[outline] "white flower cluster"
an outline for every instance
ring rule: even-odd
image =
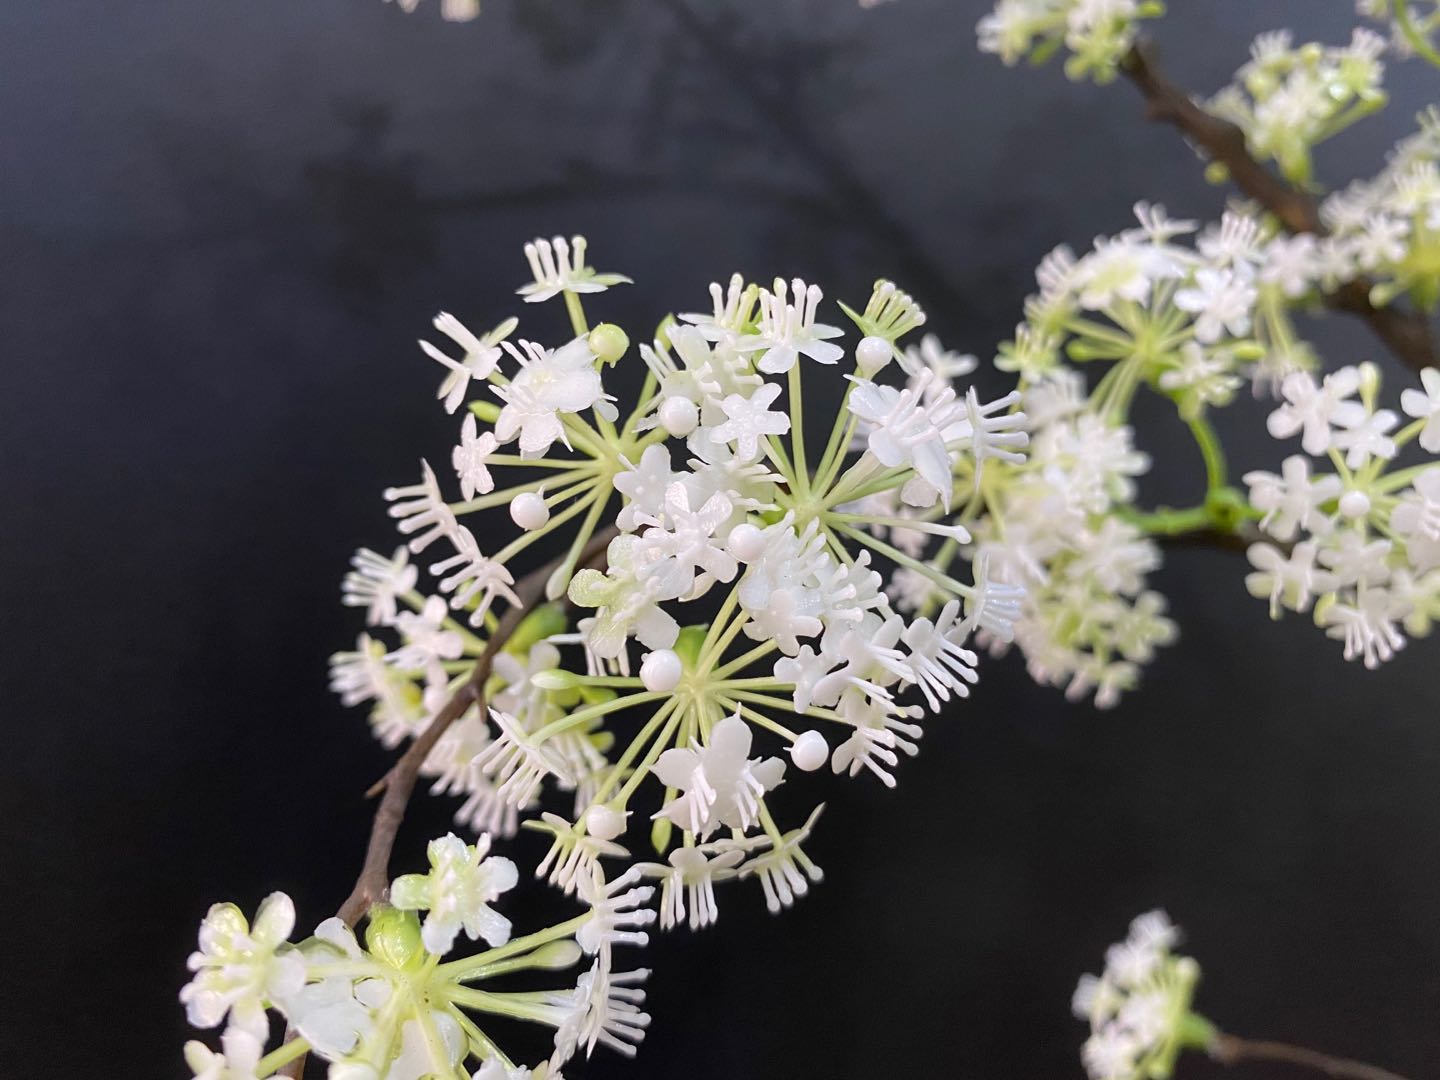
[[[980,51],[997,54],[1009,66],[1024,58],[1041,64],[1063,46],[1071,52],[1064,67],[1068,76],[1077,80],[1088,76],[1101,84],[1113,80],[1121,63],[1138,36],[1138,20],[1163,15],[1166,6],[1159,0],[1001,0],[977,23]]]
[[[1315,250],[1315,277],[1323,282],[1363,276],[1374,283],[1370,293],[1371,302],[1382,307],[1404,293],[1416,307],[1432,314],[1440,302],[1440,163],[1440,111],[1433,107],[1419,117],[1419,132],[1401,141],[1390,154],[1385,168],[1375,178],[1358,181],[1328,197],[1321,206],[1322,217],[1330,233]]]
[[[1285,459],[1279,474],[1254,471],[1244,477],[1262,530],[1275,541],[1252,544],[1247,555],[1255,570],[1245,579],[1251,595],[1268,600],[1275,618],[1282,609],[1314,613],[1315,622],[1343,644],[1345,659],[1359,659],[1372,668],[1391,658],[1410,636],[1426,635],[1440,612],[1440,464],[1432,458],[1440,452],[1440,371],[1425,369],[1422,388],[1403,391],[1399,406],[1412,421],[1397,431],[1401,418],[1392,410],[1377,407],[1380,375],[1371,364],[1337,370],[1318,382],[1309,373],[1295,373],[1281,384],[1282,404],[1269,416],[1268,429],[1279,440],[1300,435],[1303,452]],[[1402,447],[1413,440],[1433,459],[1429,462],[1387,472]],[[1326,460],[1333,471],[1315,472],[1311,459]]]
[[[1274,160],[1284,175],[1295,184],[1308,185],[1312,177],[1312,154],[1314,147],[1385,104],[1383,85],[1385,39],[1369,29],[1356,28],[1348,45],[1339,48],[1312,42],[1296,47],[1288,29],[1258,35],[1251,47],[1251,60],[1237,71],[1235,81],[1216,94],[1206,106],[1212,113],[1236,124],[1244,132],[1250,153],[1262,161]]]
[[[343,586],[344,601],[400,637],[393,652],[368,634],[332,660],[332,684],[348,704],[369,703],[375,732],[389,744],[422,731],[470,673],[497,618],[492,607],[519,603],[509,565],[532,545],[563,528],[565,557],[546,585],[551,602],[530,613],[494,659],[484,713],[474,706],[447,729],[424,764],[438,791],[465,796],[458,822],[504,836],[523,823],[553,836],[553,848],[537,870],[568,891],[586,887],[604,859],[630,858],[620,841],[648,778],[657,797],[647,813],[653,846],[669,860],[639,867],[662,884],[661,925],[715,920],[714,883],[732,877],[757,879],[772,909],[790,905],[821,873],[805,851],[818,810],[800,828],[781,829],[766,804],[788,769],[869,772],[890,786],[901,754],[915,754],[922,716],[967,693],[976,676],[971,635],[1008,642],[1023,592],[1017,583],[955,577],[950,564],[971,535],[952,515],[977,514],[992,469],[1023,467],[1028,436],[1016,393],[984,403],[974,389],[951,384],[975,366],[929,337],[906,349],[896,342],[925,321],[918,304],[889,281],[878,281],[862,310],[840,306],[860,334],[847,352],[840,328],[823,321],[821,289],[801,280],[712,285],[710,311],[665,319],[652,342],[639,346],[645,384],[623,421],[601,375],[629,351],[628,336],[612,324],[589,328],[579,298],[628,280],[587,267],[583,237],[526,245],[533,281],[518,290],[528,303],[563,298],[571,335],[555,349],[513,338],[515,319],[477,337],[443,313],[435,323],[463,355],[422,343],[426,354],[448,370],[437,396],[455,413],[477,387],[499,400],[470,399],[452,463],[465,501],[447,502],[428,463],[418,484],[385,493],[413,554],[444,544],[455,552],[430,564],[443,598],[423,595],[404,549],[389,558],[361,550]],[[845,401],[823,442],[805,440],[803,379],[810,364],[838,382],[846,360]],[[486,555],[465,516],[505,506],[518,533]],[[885,588],[922,580],[938,611],[906,618]],[[605,526],[613,532],[599,567],[578,565]],[[547,790],[574,793],[567,815],[544,808]],[[568,629],[562,596],[584,615]],[[886,369],[903,371],[903,386],[878,381]],[[783,756],[761,750],[756,737],[777,741]],[[943,570],[928,552],[946,550]]]
[[[1178,1053],[1189,1047],[1203,1048],[1214,1032],[1210,1025],[1189,1011],[1200,970],[1194,959],[1172,955],[1180,935],[1163,911],[1155,910],[1133,919],[1127,939],[1109,947],[1102,976],[1083,975],[1073,996],[1072,1007],[1076,1017],[1091,1024],[1091,1034],[1082,1048],[1082,1061],[1091,1080],[1147,1080],[1171,1076]]]
[[[1403,57],[1422,55],[1432,63],[1440,65],[1440,54],[1435,45],[1436,35],[1440,28],[1440,0],[1405,0],[1399,4],[1391,0],[1356,0],[1356,10],[1359,15],[1389,24],[1391,31],[1391,45],[1397,54]]]
[[[1197,226],[1168,218],[1161,208],[1142,203],[1135,208],[1141,226],[1098,241],[1081,257],[1062,246],[1047,256],[1036,273],[1040,291],[1026,302],[1026,318],[1014,340],[1001,346],[997,367],[1020,374],[1032,443],[1028,461],[994,468],[983,485],[983,511],[970,520],[989,579],[1024,587],[1026,594],[1013,630],[1033,677],[1078,697],[1094,691],[1097,704],[1110,706],[1137,681],[1139,667],[1176,636],[1162,597],[1146,588],[1146,576],[1161,563],[1158,547],[1134,520],[1135,478],[1149,469],[1149,458],[1136,450],[1128,415],[1136,391],[1145,386],[1173,400],[1183,418],[1200,427],[1207,408],[1228,404],[1246,376],[1272,380],[1313,361],[1294,333],[1286,309],[1285,240],[1269,236],[1251,216],[1233,211],[1199,234],[1193,248],[1177,241]],[[1088,395],[1080,373],[1066,361],[1112,364]]]
[[[1133,449],[1131,427],[1113,424],[1086,406],[1078,375],[1058,374],[1027,389],[1026,410],[1065,401],[1068,411],[1043,413],[1045,423],[1035,425],[1029,462],[992,486],[985,514],[975,525],[979,555],[991,578],[1024,586],[1024,598],[1014,623],[1014,640],[1025,656],[1028,671],[1037,682],[1064,688],[1071,701],[1093,693],[1096,706],[1111,707],[1138,682],[1140,666],[1152,660],[1156,648],[1173,643],[1177,629],[1165,615],[1165,598],[1146,587],[1147,575],[1161,564],[1156,543],[1116,512],[1134,499],[1133,477],[1149,468],[1149,457]],[[1004,649],[1004,641],[987,641],[996,652]]]
[[[480,0],[441,0],[441,15],[444,20],[458,22],[474,20],[480,13]],[[418,7],[420,0],[386,0],[387,3],[394,2],[406,13],[413,13]]]
[[[188,960],[195,977],[180,993],[191,1023],[205,1029],[227,1023],[219,1053],[197,1040],[185,1045],[185,1059],[200,1080],[264,1080],[304,1053],[328,1061],[331,1080],[417,1080],[433,1076],[472,1076],[489,1080],[556,1080],[560,1068],[583,1047],[588,1054],[598,1043],[632,1056],[650,1019],[643,1011],[645,970],[614,971],[613,946],[647,944],[642,928],[656,917],[645,905],[654,892],[632,873],[609,883],[592,876],[581,891],[588,910],[574,919],[517,939],[508,920],[490,906],[518,880],[512,861],[488,854],[488,836],[471,845],[450,834],[429,845],[430,872],[398,877],[390,888],[392,905],[371,909],[363,947],[344,921],[327,918],[305,941],[289,944],[296,914],[289,896],[275,892],[262,903],[252,927],[235,904],[216,904],[201,923],[198,950]],[[517,1066],[480,1026],[486,1016],[523,1019],[555,1028],[553,1054],[535,1070]],[[517,972],[550,972],[573,967],[589,956],[588,964],[570,984],[554,990],[505,989],[505,978]],[[271,1026],[267,1010],[278,1012],[295,1036],[266,1054]],[[460,933],[489,947],[479,953],[444,962]]]

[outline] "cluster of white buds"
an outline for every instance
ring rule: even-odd
[[[1440,612],[1440,461],[1440,370],[1425,369],[1421,389],[1408,389],[1401,394],[1400,409],[1411,421],[1402,428],[1396,411],[1377,407],[1380,378],[1373,364],[1337,370],[1318,381],[1303,371],[1287,378],[1281,386],[1282,404],[1269,416],[1268,429],[1279,440],[1300,436],[1303,453],[1286,458],[1279,474],[1257,471],[1244,476],[1261,528],[1274,542],[1254,543],[1247,554],[1255,570],[1246,579],[1251,594],[1267,600],[1275,618],[1284,609],[1314,613],[1315,622],[1343,644],[1345,659],[1358,659],[1371,669],[1391,658],[1410,636],[1426,635]],[[1411,441],[1431,460],[1391,471],[1390,464]],[[1316,472],[1311,459],[1326,462],[1333,471]]]
[[[643,1006],[645,969],[617,973],[611,956],[614,946],[644,945],[655,913],[644,907],[654,889],[637,886],[634,872],[611,883],[592,875],[579,892],[588,909],[577,917],[523,937],[513,938],[511,922],[490,906],[517,883],[517,869],[511,860],[488,854],[489,838],[483,834],[473,846],[451,834],[429,844],[429,873],[401,876],[390,887],[390,904],[371,909],[362,944],[340,918],[326,919],[309,938],[290,944],[296,914],[289,896],[275,892],[262,903],[252,926],[235,904],[213,905],[200,927],[199,948],[188,960],[195,977],[180,993],[192,1025],[209,1030],[226,1023],[219,1052],[196,1040],[185,1045],[185,1058],[198,1080],[264,1080],[305,1054],[327,1061],[330,1080],[414,1080],[435,1076],[472,1076],[479,1080],[551,1080],[583,1046],[587,1054],[599,1044],[632,1056],[649,1022]],[[554,1028],[554,1052],[536,1069],[517,1066],[482,1026],[491,1018],[521,1019]],[[560,988],[535,990],[532,981],[506,988],[513,974],[563,971],[584,964],[580,973]],[[269,1051],[271,1009],[288,1025],[287,1040]],[[446,960],[461,935],[487,947],[476,953]]]
[[[1322,217],[1330,233],[1315,248],[1315,277],[1323,283],[1363,276],[1374,283],[1369,295],[1372,303],[1382,307],[1403,294],[1418,308],[1432,314],[1440,303],[1440,111],[1433,107],[1419,117],[1419,131],[1399,143],[1390,154],[1385,168],[1372,179],[1358,181],[1328,197],[1321,206]]]
[[[1387,23],[1391,31],[1391,45],[1397,54],[1403,57],[1419,55],[1440,67],[1440,52],[1436,46],[1436,36],[1440,29],[1440,0],[1356,0],[1356,13],[1364,17]]]
[[[1163,911],[1156,910],[1134,918],[1127,938],[1107,949],[1105,971],[1099,976],[1083,975],[1074,993],[1072,1007],[1076,1017],[1091,1024],[1091,1034],[1082,1048],[1082,1061],[1091,1080],[1155,1080],[1172,1075],[1177,1057],[1185,1048],[1205,1049],[1217,1035],[1214,1026],[1189,1010],[1201,970],[1193,959],[1172,954],[1180,934]]]
[[[1113,80],[1121,63],[1138,37],[1138,20],[1163,15],[1166,7],[1161,0],[1001,0],[979,22],[977,28],[980,51],[997,54],[1010,66],[1027,57],[1032,63],[1042,63],[1064,46],[1070,53],[1064,68],[1071,79],[1092,78],[1101,84]]]
[[[480,13],[480,0],[440,0],[441,17],[446,21],[463,22],[475,19]],[[386,0],[387,3],[394,2],[406,13],[413,13],[419,5],[420,0]]]
[[[533,281],[518,290],[528,303],[563,297],[571,332],[555,349],[514,337],[515,319],[479,336],[445,314],[435,324],[463,353],[458,358],[427,343],[424,352],[448,370],[438,395],[452,413],[469,397],[453,463],[464,500],[450,503],[427,463],[419,484],[385,492],[411,553],[453,548],[429,566],[450,602],[422,593],[404,550],[389,559],[362,550],[343,586],[345,604],[365,607],[372,629],[332,661],[332,683],[349,704],[369,703],[376,734],[392,743],[423,730],[470,675],[502,608],[520,603],[510,566],[547,536],[563,533],[565,556],[546,584],[549,601],[529,613],[495,656],[482,711],[474,705],[445,731],[424,763],[436,791],[465,796],[458,823],[504,836],[524,824],[553,836],[552,850],[537,870],[568,891],[584,888],[605,861],[630,858],[623,834],[642,821],[664,863],[641,863],[639,871],[662,882],[662,926],[714,922],[716,881],[756,879],[772,909],[790,905],[821,873],[805,851],[819,810],[798,828],[782,829],[767,802],[790,768],[872,774],[892,786],[901,754],[915,754],[923,716],[968,693],[976,677],[972,635],[1008,642],[1024,590],[952,566],[973,541],[961,519],[978,518],[992,471],[1024,468],[1028,436],[1016,393],[985,403],[973,389],[951,383],[975,366],[929,337],[907,348],[899,340],[925,323],[919,304],[889,281],[878,281],[863,307],[840,307],[859,332],[848,351],[840,328],[824,321],[822,289],[801,280],[712,285],[710,311],[667,318],[640,352],[645,383],[622,419],[601,375],[629,352],[629,337],[615,325],[588,326],[579,297],[629,280],[587,267],[583,237],[526,245]],[[810,365],[845,386],[844,403],[824,440],[806,441],[803,386]],[[517,530],[488,554],[478,544],[498,530],[466,526],[467,516],[506,507]],[[906,617],[888,588],[919,579],[938,610]],[[612,535],[599,566],[579,565],[597,535]],[[554,790],[574,794],[564,814],[546,804]],[[383,627],[400,636],[393,652],[371,635]],[[562,597],[582,615],[570,628]]]
[[[1313,148],[1384,105],[1386,98],[1383,86],[1385,39],[1369,29],[1356,28],[1348,45],[1339,48],[1312,42],[1296,47],[1288,30],[1271,31],[1257,36],[1251,48],[1251,60],[1237,71],[1235,81],[1216,94],[1206,106],[1212,113],[1236,124],[1243,131],[1251,154],[1261,161],[1274,160],[1284,175],[1295,184],[1308,185],[1312,177]]]

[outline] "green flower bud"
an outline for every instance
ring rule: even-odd
[[[588,343],[591,350],[603,364],[614,365],[627,351],[630,343],[628,336],[623,329],[613,324],[605,323],[597,326],[589,334]]]
[[[420,920],[413,911],[401,911],[388,905],[381,905],[372,910],[365,935],[367,949],[380,961],[399,970],[412,969],[423,963],[425,953],[421,938]]]

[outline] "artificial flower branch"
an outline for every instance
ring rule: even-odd
[[[1250,153],[1244,132],[1236,124],[1202,108],[1191,95],[1176,86],[1159,67],[1152,44],[1139,39],[1118,66],[1143,95],[1148,119],[1174,126],[1225,171],[1239,189],[1276,217],[1290,234],[1327,235],[1318,204],[1311,195],[1276,175]],[[1357,277],[1324,294],[1326,306],[1363,318],[1397,358],[1415,373],[1440,363],[1428,320],[1421,312],[1410,312],[1371,303],[1371,282]]]

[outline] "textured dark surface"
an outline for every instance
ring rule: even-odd
[[[437,307],[487,325],[512,308],[523,240],[540,233],[586,231],[597,263],[638,279],[596,308],[634,328],[701,300],[705,283],[738,267],[753,275],[805,273],[835,296],[861,297],[875,275],[894,275],[918,293],[947,342],[985,354],[1016,322],[1034,263],[1049,246],[1123,228],[1135,198],[1158,199],[1183,216],[1214,216],[1223,202],[1170,131],[1145,127],[1130,87],[1069,86],[1057,68],[1009,71],[973,49],[976,0],[907,0],[866,13],[841,0],[489,0],[479,22],[459,28],[368,0],[70,3],[0,5],[0,433],[0,627],[4,944],[0,946],[0,1072],[7,1076],[178,1076],[184,1021],[175,998],[195,925],[209,901],[288,889],[310,925],[342,900],[360,860],[368,814],[360,795],[387,758],[324,689],[324,657],[357,629],[335,592],[349,550],[391,540],[378,491],[412,476],[416,456],[443,454],[454,427],[430,401],[436,373],[413,346]],[[1164,904],[1184,926],[1206,973],[1199,1006],[1224,1027],[1372,1059],[1413,1077],[1440,1075],[1440,735],[1432,642],[1418,643],[1378,675],[1340,664],[1336,647],[1299,619],[1274,626],[1243,590],[1236,556],[1183,551],[1159,577],[1185,635],[1120,710],[1101,716],[1028,684],[1018,662],[991,663],[973,700],[931,729],[893,794],[868,783],[832,784],[814,852],[829,876],[797,910],[771,920],[755,892],[726,896],[720,926],[651,948],[654,1030],[634,1068],[599,1057],[585,1076],[703,1077],[1077,1077],[1081,1027],[1068,1018],[1069,990],[1138,910]],[[1289,23],[1325,41],[1348,35],[1351,3],[1218,1],[1177,7],[1155,30],[1175,77],[1206,91],[1228,79],[1255,31]],[[1392,108],[1321,155],[1333,178],[1370,167],[1435,91],[1434,71],[1409,65],[1396,73]],[[1182,501],[1199,481],[1182,429],[1164,419],[1142,437],[1160,459],[1151,494]],[[1280,459],[1244,401],[1220,420],[1245,465]],[[1373,353],[1364,331],[1331,318],[1314,333],[1333,365]],[[402,836],[402,865],[446,819],[432,802]]]

